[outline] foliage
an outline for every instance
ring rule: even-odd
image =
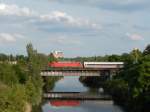
[[[56,62],[58,61],[56,57],[55,59],[55,55],[54,57],[53,53],[50,54],[48,59],[49,63]]]
[[[110,80],[105,82],[104,89],[105,87],[105,92],[111,94],[116,102],[123,105],[126,105],[126,103],[128,100],[128,86],[127,82],[121,79],[116,79],[114,80]]]
[[[41,100],[42,92],[43,83],[42,79],[40,75],[41,66],[43,66],[43,64],[42,64],[44,61],[43,56],[42,58],[43,55],[37,53],[37,51],[33,49],[33,47],[31,43],[27,45],[28,62],[28,68],[29,82],[28,80],[26,87],[27,85],[27,91],[28,89],[27,93],[28,97],[30,100],[28,100],[32,105],[36,105],[40,104]]]
[[[8,85],[12,85],[18,83],[18,78],[20,77],[17,77],[15,71],[12,66],[13,65],[9,65],[6,63],[2,64],[0,64],[0,80],[4,83]]]
[[[36,88],[33,82],[32,81],[31,77],[27,82],[25,88],[27,97],[27,101],[31,103],[32,105],[36,105],[37,100],[36,96],[38,96],[36,92]]]
[[[0,61],[4,61],[8,60],[8,56],[4,54],[0,54]]]
[[[104,56],[99,56],[87,57],[83,57],[69,58],[61,58],[60,61],[62,60],[65,61],[78,61],[82,62],[87,61],[95,61],[93,62],[98,61],[108,61],[108,56],[106,55],[107,56],[102,57]]]
[[[39,105],[41,101],[42,91],[43,83],[42,79],[40,75],[40,71],[48,62],[48,58],[46,55],[37,53],[37,51],[33,49],[33,48],[32,44],[28,44],[27,47],[27,51],[28,57],[22,55],[12,56],[13,55],[8,56],[3,54],[0,54],[0,62],[1,60],[0,67],[0,92],[0,112],[24,112],[25,110],[26,104],[30,104],[36,106],[34,105]],[[14,61],[14,58],[16,62],[17,60],[17,64],[15,65],[10,64],[8,61]]]
[[[144,52],[143,55],[140,51],[136,50],[133,50],[129,55],[129,59],[124,63],[126,63],[123,71],[120,72],[119,76],[116,77],[112,80],[105,83],[105,90],[112,95],[115,101],[123,105],[130,110],[127,110],[133,112],[133,111],[140,112],[148,112],[150,109],[150,56],[148,53],[147,56]],[[144,51],[146,51],[145,49]]]
[[[0,94],[0,112],[24,112],[25,108],[25,104],[26,98],[24,86],[19,85],[15,85],[11,87],[6,86],[1,83],[0,90],[1,91]]]
[[[150,54],[150,43],[143,52],[144,55],[146,55]]]
[[[105,80],[105,79],[101,77],[99,77],[95,76],[97,77],[92,77],[88,76],[90,77],[85,76],[81,76],[79,79],[79,81],[83,83],[84,85],[85,86],[91,88],[98,88],[102,87]]]
[[[64,77],[48,77],[44,79],[44,85],[43,89],[44,87],[44,92],[50,92],[54,87],[55,86],[55,82],[63,78]]]

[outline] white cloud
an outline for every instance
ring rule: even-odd
[[[49,14],[43,15],[40,16],[40,18],[44,21],[54,21],[68,23],[72,23],[76,22],[73,17],[72,17],[68,15],[64,12],[58,11],[54,11]]]
[[[62,23],[73,26],[79,26],[77,27],[84,26],[97,29],[99,28],[100,29],[96,23],[93,23],[88,20],[79,18],[76,18],[67,14],[67,13],[60,11],[52,11],[51,13],[43,15],[40,15],[41,20],[43,21],[56,22]]]
[[[101,27],[95,23],[92,23],[91,21],[77,17],[74,17],[70,15],[65,12],[59,11],[52,11],[48,14],[41,14],[40,12],[40,14],[36,11],[34,11],[27,7],[19,7],[18,5],[14,4],[8,4],[0,3],[0,15],[3,16],[8,16],[6,15],[13,16],[11,15],[16,16],[31,17],[35,17],[33,21],[33,18],[29,18],[29,22],[34,21],[39,21],[39,20],[43,22],[49,22],[56,23],[54,22],[66,25],[74,26],[79,27],[86,27],[94,29],[101,29]]]
[[[22,8],[14,4],[8,4],[0,3],[0,15],[9,15],[24,16],[32,16],[36,15],[36,13],[28,8],[26,7],[22,7]]]
[[[136,33],[130,34],[131,33],[126,33],[126,36],[128,36],[128,38],[135,41],[142,40],[144,39],[141,35]]]
[[[23,35],[16,33],[14,34],[13,35],[13,36],[19,39],[25,39],[25,37]]]
[[[52,22],[53,24],[51,25],[57,25],[57,27],[65,29],[73,28],[77,28],[77,29],[81,28],[87,30],[98,30],[98,31],[102,29],[101,25],[98,24],[94,22],[89,21],[88,19],[84,19],[80,17],[74,17],[71,15],[65,12],[61,11],[50,11],[48,14],[40,13],[38,11],[30,9],[31,8],[25,7],[21,7],[15,4],[10,4],[0,3],[0,16],[6,16],[6,20],[7,18],[9,22],[10,21],[13,20],[14,23],[20,21],[26,22],[28,24],[35,25],[35,27],[39,27],[37,29],[43,28],[41,27],[45,25],[47,28],[48,24],[50,27]],[[13,17],[12,19],[7,17],[8,16],[15,16],[15,20]],[[40,24],[42,21],[42,24],[38,26],[39,22]],[[21,17],[23,18],[18,18]]]
[[[13,43],[17,41],[17,39],[23,38],[23,36],[19,34],[14,34],[4,33],[0,33],[0,43]]]
[[[55,38],[49,38],[49,42],[51,43],[65,45],[72,44],[75,45],[79,45],[83,43],[81,41],[77,39],[71,38],[64,36],[59,36]]]

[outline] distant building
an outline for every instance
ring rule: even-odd
[[[52,54],[53,54],[55,58],[63,58],[64,56],[63,52],[61,51],[53,51]]]
[[[16,65],[17,63],[17,61],[0,61],[0,64],[2,64],[6,63],[12,65]]]
[[[9,61],[8,63],[12,65],[16,65],[17,63],[17,61]]]

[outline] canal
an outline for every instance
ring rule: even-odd
[[[85,101],[65,100],[45,100],[43,103],[42,108],[42,112],[123,112],[123,110],[118,106],[113,103],[113,101]],[[91,88],[89,88],[85,86],[79,81],[79,77],[69,76],[68,77],[64,77],[58,81],[56,82],[54,88],[50,91],[55,92],[83,92],[89,94],[101,94],[102,92],[102,88],[97,89]]]

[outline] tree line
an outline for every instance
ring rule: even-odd
[[[109,81],[106,82],[105,86],[105,90],[112,95],[116,103],[120,104],[127,109],[128,112],[149,112],[150,108],[150,46],[149,44],[143,52],[142,52],[137,49],[133,50],[130,54],[125,62],[125,66],[123,70],[116,76],[115,76],[113,80]]]
[[[0,61],[1,59],[2,63],[0,63],[0,112],[25,112],[27,109],[29,112],[34,111],[32,112],[37,111],[35,107],[36,107],[41,103],[42,93],[43,81],[40,75],[40,71],[48,62],[48,56],[45,55],[37,52],[33,47],[32,44],[28,44],[27,47],[26,46],[28,56],[24,56],[22,55],[14,57],[13,56],[9,56],[2,54],[0,54]],[[15,60],[17,60],[17,64],[16,65],[8,64],[8,59],[12,61]]]
[[[71,60],[76,61],[76,60],[79,61],[83,62],[86,61],[113,61],[123,61],[125,64],[123,69],[121,69],[119,73],[115,76],[114,76],[112,80],[103,80],[102,78],[98,77],[99,78],[95,77],[91,78],[92,77],[80,77],[80,81],[86,86],[90,87],[95,88],[103,87],[105,91],[106,94],[110,94],[115,102],[116,103],[120,105],[128,112],[149,112],[150,108],[150,45],[148,45],[143,52],[138,49],[135,49],[129,53],[124,53],[120,55],[107,55],[103,57],[99,56],[95,57],[83,57],[71,58]],[[70,59],[66,59],[64,60],[68,60]]]

